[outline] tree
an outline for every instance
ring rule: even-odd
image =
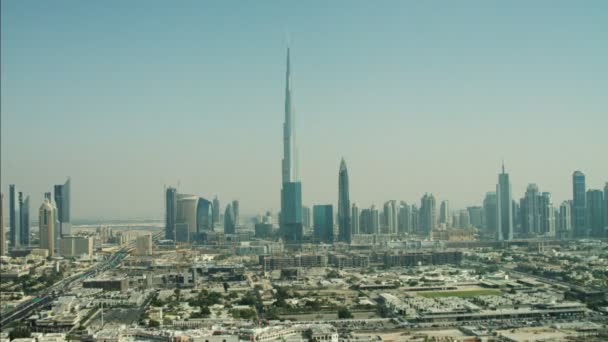
[[[207,317],[211,314],[211,312],[208,306],[201,306],[200,308],[201,314],[202,316]]]
[[[353,318],[353,316],[349,309],[346,307],[341,307],[339,308],[338,309],[338,318],[341,319],[346,319]]]
[[[148,325],[149,327],[153,327],[156,328],[160,326],[160,322],[157,321],[153,319],[150,319]]]
[[[229,286],[230,285],[226,282],[223,282],[223,287],[225,292],[228,292]]]
[[[177,288],[174,290],[174,294],[177,302],[178,301],[179,302],[180,301],[181,291],[179,288]]]
[[[12,340],[18,338],[30,338],[31,336],[31,332],[30,330],[27,326],[22,325],[15,327],[9,334],[9,339]]]

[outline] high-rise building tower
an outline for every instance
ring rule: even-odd
[[[573,186],[573,203],[572,210],[573,228],[575,237],[585,237],[588,235],[588,231],[586,223],[586,196],[585,175],[580,171],[575,171],[572,176]]]
[[[405,202],[401,201],[399,209],[398,220],[399,225],[398,230],[399,234],[408,234],[412,232],[412,228],[411,207]]]
[[[177,189],[170,187],[166,189],[165,198],[165,209],[166,213],[165,232],[165,239],[170,240],[176,240],[175,233],[176,235],[176,230],[175,226],[177,222]]]
[[[3,199],[4,194],[0,192],[0,256],[2,256],[6,254],[7,248],[5,232],[4,225],[4,217],[3,213],[4,206],[3,208],[4,198]]]
[[[48,250],[49,256],[53,256],[55,249],[55,239],[54,226],[55,222],[54,213],[54,209],[49,200],[45,199],[39,210],[39,228],[40,244],[40,248]]]
[[[15,185],[11,184],[9,187],[9,216],[10,238],[9,237],[11,247],[14,248],[21,246],[21,239],[20,241],[21,233],[20,234],[21,227],[21,222],[20,224],[21,217],[19,203],[19,193]]]
[[[489,237],[493,237],[497,236],[498,221],[497,212],[498,214],[497,203],[497,196],[495,192],[487,192],[484,199],[483,204],[483,211],[484,215],[483,219],[485,235]]]
[[[303,232],[302,211],[302,201],[301,184],[299,181],[297,163],[297,151],[295,141],[295,124],[292,101],[291,84],[290,50],[287,48],[285,100],[285,121],[283,127],[283,142],[284,152],[282,162],[282,175],[281,206],[280,227],[282,236],[285,240],[298,242],[301,241]]]
[[[142,256],[149,256],[153,254],[153,247],[152,238],[151,234],[143,234],[145,235],[141,235],[137,236],[136,241],[136,254]]]
[[[560,206],[559,210],[559,214],[557,227],[557,235],[560,239],[569,238],[572,236],[572,219],[571,215],[572,201],[564,201]]]
[[[70,207],[71,187],[71,179],[69,176],[66,181],[63,185],[55,185],[54,188],[55,203],[57,207],[57,220],[59,223],[59,227],[57,227],[61,236],[71,235],[71,211]]]
[[[354,203],[352,204],[351,215],[351,221],[352,235],[356,235],[360,234],[360,225],[359,216],[360,218],[359,207]]]
[[[604,219],[604,227],[607,228],[608,228],[608,182],[606,182],[604,189],[604,215],[603,213]]]
[[[526,191],[525,196],[521,201],[520,209],[522,217],[522,234],[527,237],[536,236],[542,234],[542,201],[538,186],[535,184],[529,184]]]
[[[370,234],[378,234],[380,231],[379,227],[380,225],[379,214],[379,210],[374,206],[376,205],[372,205],[370,209],[371,221],[371,229]]]
[[[383,216],[385,233],[392,234],[396,234],[398,227],[398,206],[396,200],[389,200],[384,205]]]
[[[468,206],[467,209],[469,215],[470,223],[473,226],[477,228],[482,228],[483,222],[483,211],[482,207],[478,206]]]
[[[30,206],[29,200],[29,196],[24,195],[22,192],[19,192],[19,201],[20,223],[20,240],[21,246],[29,246],[30,228],[30,214],[29,210]]]
[[[327,243],[332,243],[334,238],[333,227],[334,223],[333,216],[333,205],[313,205],[313,222],[314,228],[313,235],[315,241]]]
[[[232,203],[232,208],[234,216],[234,223],[235,227],[238,227],[240,224],[240,216],[239,201],[237,200],[233,200]]]
[[[426,194],[421,198],[420,217],[420,223],[421,229],[420,233],[424,235],[430,235],[432,230],[436,228],[437,221],[436,204],[435,197],[431,194]]]
[[[541,203],[540,207],[541,215],[541,233],[545,236],[550,237],[554,237],[556,233],[555,218],[555,209],[553,205],[551,200],[551,196],[549,192],[542,192],[540,199]]]
[[[217,196],[215,196],[213,200],[212,211],[212,224],[214,228],[219,227],[220,221],[220,212],[221,214],[220,202]]]
[[[511,186],[508,173],[505,173],[504,164],[502,166],[502,171],[499,175],[498,179],[498,183],[496,187],[497,203],[497,220],[498,226],[497,228],[498,232],[497,239],[500,241],[513,239],[513,222],[512,203]]]
[[[178,230],[177,225],[180,224],[187,226],[188,238],[189,240],[196,233],[198,228],[197,223],[197,217],[198,197],[193,195],[185,194],[177,194],[177,201],[176,232],[176,237],[178,234]],[[186,234],[181,234],[184,236]],[[181,239],[177,239],[178,241]]]
[[[302,217],[303,227],[306,228],[311,228],[312,226],[311,214],[311,210],[310,207],[304,206],[302,206]]]
[[[227,234],[236,234],[236,224],[234,208],[233,209],[232,203],[229,203],[226,207],[224,217],[224,233]]]
[[[197,205],[197,232],[201,233],[213,230],[212,221],[212,203],[205,198],[199,197]]]
[[[439,223],[441,224],[445,224],[446,227],[449,226],[449,216],[450,218],[449,209],[449,203],[447,200],[443,200],[440,205],[439,218]]]
[[[45,192],[44,195],[45,200],[48,200],[49,204],[53,207],[53,216],[55,221],[54,224],[54,245],[56,249],[59,245],[59,240],[61,236],[59,229],[60,223],[59,225],[57,207],[53,200],[52,193],[50,192]]]
[[[586,221],[592,237],[597,238],[606,238],[606,231],[604,227],[604,220],[603,216],[604,208],[604,203],[603,192],[600,190],[591,189],[587,191],[586,201],[587,211],[587,216]]]
[[[339,242],[345,242],[350,244],[352,241],[351,210],[349,196],[349,183],[347,166],[343,158],[340,163],[339,174],[338,215],[339,237]]]

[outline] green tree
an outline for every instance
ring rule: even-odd
[[[341,319],[346,319],[353,318],[353,316],[349,309],[346,307],[341,307],[339,308],[338,309],[338,318]]]
[[[148,325],[149,327],[153,327],[155,328],[160,327],[160,322],[157,321],[153,319],[150,319]]]

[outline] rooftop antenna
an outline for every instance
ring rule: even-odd
[[[503,156],[502,161],[502,173],[504,174],[505,173],[504,158]]]

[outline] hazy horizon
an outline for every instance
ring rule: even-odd
[[[393,199],[418,204],[425,191],[434,194],[438,202],[447,198],[452,209],[481,204],[486,192],[494,191],[503,157],[511,179],[513,200],[520,200],[529,182],[538,184],[540,191],[552,192],[554,206],[572,197],[572,172],[584,171],[588,188],[603,188],[608,179],[608,95],[608,2],[588,1],[583,8],[564,1],[508,2],[465,1],[456,3],[408,2],[200,2],[120,1],[86,2],[73,1],[39,2],[2,1],[1,98],[1,190],[5,195],[5,218],[9,183],[30,195],[32,217],[36,215],[45,193],[72,176],[72,219],[158,219],[164,217],[163,186],[180,184],[178,191],[212,199],[217,194],[222,204],[238,198],[243,215],[280,209],[280,198],[286,36],[290,39],[297,144],[304,205],[337,203],[339,161],[344,156],[349,172],[351,201],[363,208]]]

